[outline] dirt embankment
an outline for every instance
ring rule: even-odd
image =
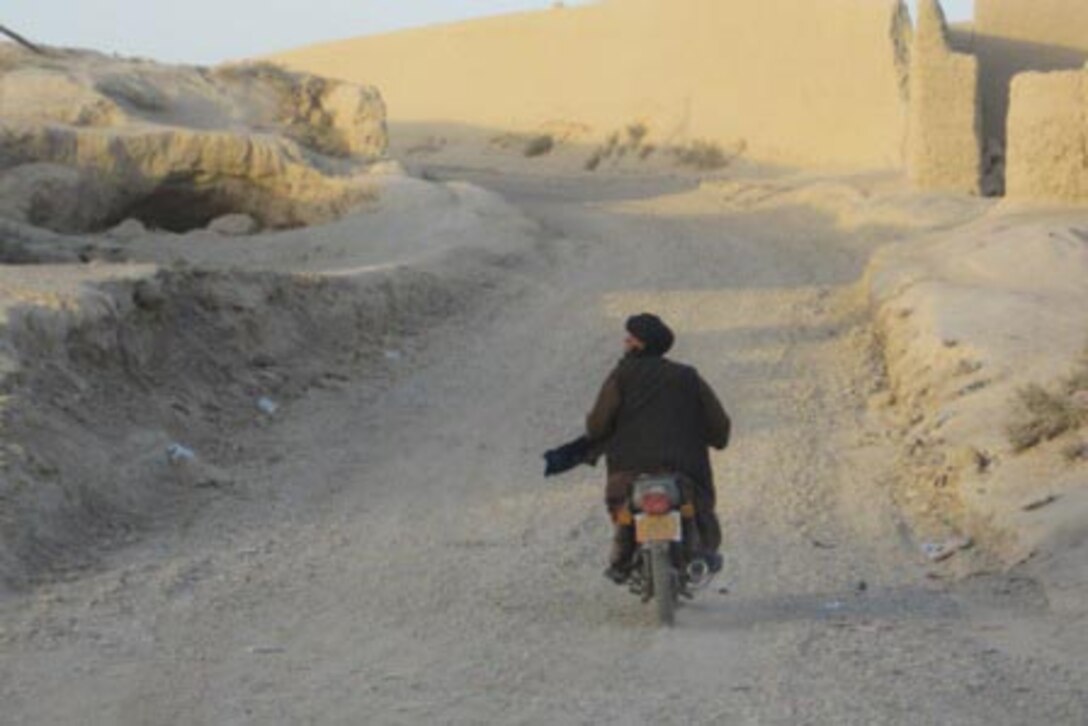
[[[53,50],[43,57],[9,46],[0,50],[0,216],[13,221],[66,233],[97,232],[134,218],[146,226],[180,232],[202,227],[225,214],[246,214],[264,228],[296,227],[332,219],[373,196],[361,169],[384,154],[387,142],[384,102],[376,89],[282,70],[267,64],[229,66],[213,69],[161,65],[82,52]]]
[[[250,455],[231,444],[234,433],[274,416],[310,388],[334,388],[361,377],[379,382],[394,370],[414,336],[470,310],[488,296],[516,284],[519,255],[463,250],[416,265],[347,276],[179,269],[152,272],[147,268],[99,268],[100,283],[87,288],[87,274],[45,266],[4,270],[2,285],[8,302],[3,351],[3,474],[0,497],[6,503],[0,525],[0,586],[19,587],[56,572],[92,562],[103,548],[129,541],[150,528],[183,521],[212,497],[232,489],[225,469]],[[58,275],[74,275],[69,291],[58,290]]]
[[[920,241],[884,248],[870,265],[867,279],[889,372],[890,391],[878,401],[905,439],[902,466],[906,479],[899,501],[935,543],[974,541],[980,553],[1006,566],[1032,560],[1048,562],[1069,557],[1088,540],[1088,489],[1086,485],[1086,439],[1077,422],[1088,419],[1083,353],[1088,345],[1088,217],[1083,212],[1019,209],[1004,204],[968,226],[930,235]],[[1069,417],[1051,426],[1054,417]]]

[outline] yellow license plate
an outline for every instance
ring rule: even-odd
[[[681,517],[677,511],[666,515],[649,515],[641,514],[636,516],[636,539],[638,543],[663,541],[678,542],[682,540]]]

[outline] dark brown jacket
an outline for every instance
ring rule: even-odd
[[[659,357],[634,355],[625,356],[608,377],[587,420],[588,435],[606,455],[610,483],[618,475],[669,470],[687,475],[693,482],[703,504],[714,506],[714,486],[708,448],[724,449],[729,443],[731,422],[717,397],[694,368]]]

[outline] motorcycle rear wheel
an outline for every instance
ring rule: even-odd
[[[665,544],[657,544],[651,550],[651,570],[653,591],[659,624],[666,627],[672,627],[675,623],[675,613],[677,602],[677,579],[670,557],[669,546]]]

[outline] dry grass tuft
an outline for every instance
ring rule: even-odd
[[[656,147],[651,144],[646,143],[650,133],[650,129],[644,122],[635,122],[630,124],[622,131],[616,131],[610,134],[603,143],[595,149],[585,163],[584,168],[588,171],[596,171],[606,159],[618,161],[630,156],[644,162],[656,152]]]
[[[541,156],[548,154],[555,148],[555,139],[550,135],[542,135],[531,138],[527,142],[524,149],[524,155],[529,158]]]
[[[640,147],[647,136],[649,132],[649,128],[641,122],[638,122],[627,126],[627,134],[630,146],[634,149]]]
[[[673,153],[679,164],[700,170],[714,170],[723,168],[729,164],[731,160],[718,144],[703,140],[697,140],[686,146],[673,148]]]
[[[1082,440],[1072,442],[1063,448],[1062,453],[1067,462],[1073,463],[1088,460],[1088,442]]]
[[[1074,395],[1083,392],[1088,392],[1088,354],[1086,354],[1076,370],[1065,382],[1065,389],[1067,393]]]
[[[1053,391],[1036,384],[1018,390],[1013,420],[1007,427],[1008,438],[1015,451],[1021,452],[1080,428],[1088,423],[1088,357],[1084,357],[1076,370]]]
[[[1007,435],[1015,451],[1020,452],[1030,449],[1046,441],[1052,440],[1078,427],[1078,412],[1069,398],[1052,392],[1037,384],[1032,384],[1017,391],[1017,403],[1013,421],[1007,426]]]

